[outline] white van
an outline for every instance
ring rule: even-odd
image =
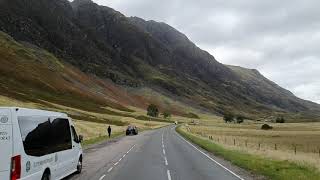
[[[61,179],[75,172],[80,173],[82,169],[82,148],[81,146],[82,136],[78,136],[76,132],[71,119],[66,114],[54,112],[39,110],[21,108],[5,107],[0,107],[0,180],[14,180],[18,179],[27,180],[50,180]]]

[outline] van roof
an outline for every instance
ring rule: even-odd
[[[19,107],[0,107],[0,109],[9,109],[13,111],[16,111],[18,108],[18,115],[20,111],[22,113],[26,114],[24,113],[42,115],[49,115],[49,114],[53,116],[69,117],[66,115],[68,114],[58,112],[42,110],[38,109],[23,108]]]

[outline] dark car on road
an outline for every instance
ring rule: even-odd
[[[138,130],[136,126],[134,126],[130,125],[130,127],[129,125],[126,131],[126,135],[128,136],[129,135],[137,135],[138,134]]]

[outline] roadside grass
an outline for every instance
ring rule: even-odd
[[[82,143],[82,145],[84,148],[88,148],[91,145],[97,144],[102,142],[111,140],[118,137],[124,136],[124,133],[126,132],[115,132],[117,133],[113,133],[110,138],[106,135],[93,138],[89,139],[85,139]]]
[[[211,141],[227,149],[236,150],[256,155],[278,160],[285,160],[299,164],[305,164],[316,168],[320,171],[320,124],[319,122],[309,123],[283,123],[259,122],[247,120],[241,124],[225,123],[221,117],[211,117],[203,118],[198,125],[189,125],[188,130],[193,134],[203,137],[212,137]],[[265,123],[270,125],[274,128],[271,130],[261,130],[261,126]]]
[[[213,153],[218,156],[222,157],[235,165],[240,167],[251,171],[255,173],[263,175],[273,180],[289,180],[293,179],[300,180],[320,180],[320,172],[316,168],[287,161],[275,160],[256,155],[249,154],[245,152],[234,150],[229,150],[207,139],[189,133],[182,129],[182,126],[179,126],[176,130],[182,136],[206,150]]]

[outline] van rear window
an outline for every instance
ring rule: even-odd
[[[73,148],[72,147],[70,127],[68,119],[58,118],[54,118],[35,116],[19,116],[18,119],[20,129],[24,147],[26,154],[32,156],[41,156],[61,151]]]

